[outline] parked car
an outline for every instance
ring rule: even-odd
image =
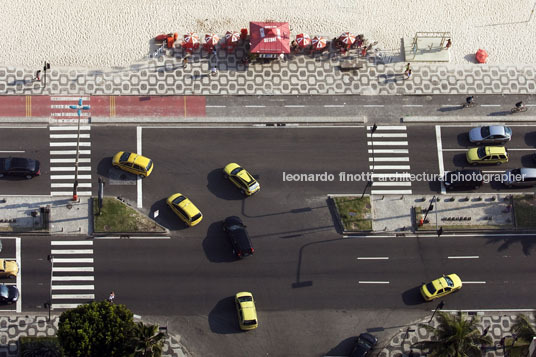
[[[239,327],[243,330],[250,330],[254,329],[258,327],[258,322],[255,304],[252,294],[249,292],[240,292],[235,295],[235,303],[237,310],[238,315]]]
[[[469,131],[469,142],[479,145],[480,144],[503,144],[511,140],[512,135],[512,131],[510,127],[499,125],[495,125],[491,126],[485,126],[474,128]]]
[[[518,187],[531,187],[536,185],[536,168],[519,168],[517,169],[509,170],[505,172],[503,180],[503,184],[509,187],[515,186]]]
[[[226,218],[223,222],[223,229],[227,234],[233,248],[233,252],[237,257],[241,259],[254,253],[254,249],[245,226],[240,218],[236,216],[231,216]]]
[[[369,355],[370,351],[374,348],[377,343],[378,339],[374,336],[368,333],[361,333],[357,338],[356,342],[352,351],[350,357],[363,357]]]
[[[457,189],[473,189],[478,188],[482,185],[483,181],[483,175],[481,170],[463,169],[465,170],[457,170],[446,173],[443,183],[444,183],[446,189],[450,190]]]
[[[235,163],[230,163],[223,168],[224,177],[229,179],[232,183],[240,189],[242,193],[248,196],[252,195],[260,190],[260,185],[254,177],[246,170]]]
[[[40,163],[38,160],[23,158],[10,157],[8,158],[0,158],[0,177],[8,176],[23,177],[30,179],[36,176],[40,176]]]
[[[460,278],[457,274],[448,274],[450,275],[445,275],[428,283],[422,285],[420,290],[423,297],[426,301],[430,301],[434,299],[442,297],[454,292],[462,288],[462,282]]]
[[[480,164],[494,164],[507,163],[509,158],[508,153],[505,147],[497,146],[480,146],[482,147],[473,148],[469,149],[466,154],[466,158],[468,163],[473,165]]]
[[[0,303],[7,304],[11,304],[17,302],[19,297],[19,293],[18,289],[14,286],[10,285],[0,285]]]
[[[112,161],[113,166],[127,172],[137,175],[141,177],[148,177],[151,173],[154,166],[152,160],[144,156],[133,153],[122,151],[120,151],[113,156]]]
[[[11,278],[9,279],[16,278],[16,277],[18,273],[19,269],[18,265],[16,261],[0,259],[0,278]]]
[[[194,226],[200,223],[203,217],[199,209],[185,196],[180,193],[176,193],[168,197],[167,204],[178,217],[189,226]]]

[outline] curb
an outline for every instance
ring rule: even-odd
[[[531,122],[536,121],[536,116],[517,116],[513,117],[502,115],[496,116],[475,116],[457,117],[435,116],[413,116],[403,117],[402,120],[403,122],[414,123],[451,123],[453,122],[460,123],[470,122],[468,123],[479,122]],[[508,113],[507,115],[513,115]]]

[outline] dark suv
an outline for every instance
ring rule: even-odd
[[[7,176],[12,176],[25,177],[30,179],[36,176],[40,175],[40,164],[38,160],[29,159],[25,158],[20,158],[11,157],[7,158],[0,158],[0,177]]]
[[[468,169],[458,170],[449,172],[445,175],[444,184],[446,189],[473,189],[478,188],[482,185],[483,181],[483,176],[481,170]]]
[[[245,226],[239,217],[234,216],[230,216],[225,219],[223,223],[223,229],[227,234],[231,243],[233,248],[233,252],[237,257],[241,259],[254,253],[254,248],[253,248],[248,234]]]

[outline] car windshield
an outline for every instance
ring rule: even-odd
[[[31,164],[29,160],[20,158],[7,158],[5,162],[5,167],[7,170],[15,168],[19,168],[28,169],[32,170],[33,169]]]
[[[251,296],[242,296],[237,298],[240,303],[245,302],[251,301],[253,300]]]
[[[373,346],[369,343],[370,342],[362,338],[359,338],[358,341],[358,345],[360,345],[366,347],[367,349],[371,349],[372,347]]]
[[[482,158],[486,156],[486,151],[485,147],[480,147],[479,149],[478,147],[477,154],[479,158]]]
[[[121,156],[119,160],[121,162],[126,162],[131,154],[130,152],[124,152]]]
[[[257,324],[257,321],[255,320],[245,320],[244,323],[244,325],[248,326],[249,325],[253,325]]]
[[[192,217],[191,221],[193,222],[199,219],[199,217],[200,219],[202,215],[203,214],[200,213],[196,214],[196,215]]]
[[[187,199],[186,198],[185,196],[179,196],[173,200],[173,204],[177,205],[181,202]]]
[[[4,285],[0,285],[0,296],[7,299],[9,296],[9,292],[8,288]]]
[[[244,170],[240,167],[238,167],[233,170],[231,172],[232,175],[237,175],[240,171]]]
[[[242,229],[242,226],[237,224],[233,225],[232,225],[228,227],[228,230],[233,231]]]
[[[430,283],[426,284],[426,287],[429,292],[429,293],[433,295],[436,291],[436,289],[431,281]]]
[[[490,134],[490,128],[486,126],[481,128],[481,134],[482,138],[487,138]]]
[[[447,276],[444,277],[444,278],[446,282],[449,287],[453,287],[454,286],[454,282]]]
[[[505,133],[508,135],[506,136],[510,136],[512,135],[512,131],[510,127],[504,127],[505,131]]]
[[[146,172],[147,170],[147,172],[151,170],[149,169],[151,169],[153,165],[152,160],[149,160],[149,162],[145,169]]]

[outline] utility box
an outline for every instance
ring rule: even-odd
[[[40,212],[42,219],[42,228],[48,230],[50,229],[50,205],[45,206],[47,207],[40,207]]]

